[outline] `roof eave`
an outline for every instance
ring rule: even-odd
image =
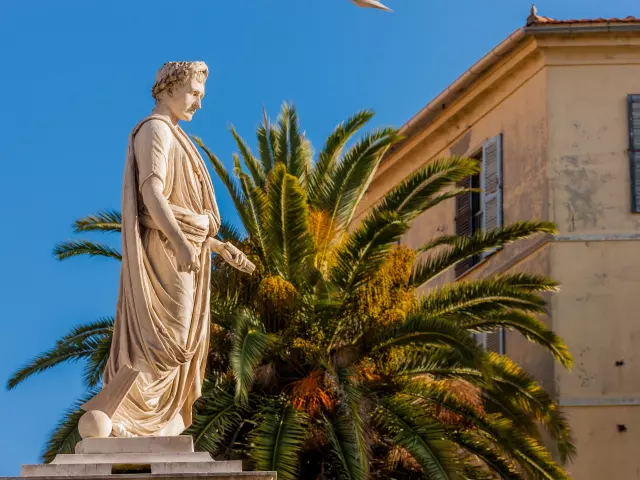
[[[636,32],[640,31],[640,22],[636,23],[612,22],[604,22],[600,23],[544,23],[532,24],[524,27],[525,33],[530,35],[543,34],[562,34],[585,33],[598,33],[621,32]]]
[[[478,61],[424,107],[400,128],[399,133],[405,138],[392,146],[385,155],[385,159],[389,158],[397,151],[403,147],[406,141],[415,129],[427,124],[455,100],[459,96],[479,77],[517,47],[527,37],[524,26],[515,31]]]
[[[583,23],[532,23],[515,31],[459,77],[401,127],[398,133],[405,138],[392,146],[387,152],[383,160],[386,161],[405,146],[408,139],[416,130],[426,126],[455,100],[474,82],[484,73],[512,51],[526,39],[535,35],[556,34],[617,32],[635,32],[640,31],[640,22],[627,23],[621,22]]]

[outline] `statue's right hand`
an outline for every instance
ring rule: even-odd
[[[178,271],[183,272],[198,272],[200,267],[198,260],[196,248],[188,241],[182,244],[177,250],[176,256],[177,264]]]

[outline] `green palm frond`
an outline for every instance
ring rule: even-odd
[[[83,379],[86,386],[90,388],[96,387],[102,379],[106,367],[109,361],[112,341],[112,333],[110,333],[97,337],[97,343],[93,352],[89,358],[83,373]]]
[[[506,273],[494,276],[495,284],[503,285],[508,288],[516,288],[528,292],[555,292],[559,291],[559,283],[544,275],[525,272],[517,272],[515,273]]]
[[[313,246],[308,227],[309,219],[309,211],[307,207],[305,194],[298,182],[297,178],[287,173],[284,165],[278,164],[274,169],[270,177],[267,197],[268,201],[266,216],[266,241],[268,245],[268,257],[280,276],[287,280],[293,279],[299,270],[304,268],[312,251]]]
[[[437,248],[439,252],[426,255],[415,264],[410,282],[414,286],[422,285],[462,261],[495,248],[499,248],[519,240],[525,239],[537,234],[552,234],[556,232],[555,225],[549,222],[516,222],[501,229],[490,231],[479,231],[470,236],[441,236],[416,251],[423,254],[428,254]]]
[[[282,106],[281,111],[278,117],[276,132],[276,163],[280,162],[286,166],[287,173],[296,177],[302,186],[306,185],[311,167],[311,152],[308,144],[300,130],[296,107],[285,102]]]
[[[363,460],[361,449],[354,429],[350,427],[349,418],[343,414],[339,414],[335,419],[331,420],[324,415],[322,417],[322,423],[323,431],[329,442],[334,467],[339,473],[339,479],[352,480],[366,480],[367,476],[367,470],[362,466],[367,460],[366,456]]]
[[[217,238],[222,241],[229,241],[235,244],[242,243],[246,238],[239,229],[227,220],[223,220],[219,230],[217,234]]]
[[[416,405],[409,397],[402,395],[391,395],[383,398],[374,416],[374,420],[381,430],[388,432],[394,443],[406,449],[421,466],[426,477],[435,480],[444,480],[461,479],[460,468],[453,453],[452,443],[446,439],[445,431],[439,423],[431,417],[421,405]]]
[[[425,166],[419,169],[384,196],[382,200],[376,204],[373,211],[389,211],[396,212],[408,221],[413,219],[427,208],[431,208],[441,201],[450,197],[450,194],[442,198],[443,190],[455,186],[457,182],[469,176],[479,172],[480,166],[478,160],[462,157],[451,157],[432,160]]]
[[[73,454],[75,451],[75,446],[81,439],[77,426],[81,416],[85,413],[79,406],[85,403],[97,393],[97,391],[89,391],[62,415],[61,419],[50,436],[41,455],[43,463],[51,463],[57,454]]]
[[[214,387],[198,400],[196,407],[196,413],[192,424],[185,433],[193,437],[196,450],[209,452],[214,456],[219,455],[230,433],[240,425],[243,420],[243,408],[235,402],[232,392],[233,386],[228,384]]]
[[[280,400],[271,400],[264,404],[256,416],[256,427],[249,436],[252,446],[251,457],[255,463],[255,471],[277,471],[279,480],[294,480],[298,478],[297,473],[299,468],[300,456],[305,438],[308,419],[304,413],[298,411],[288,402]]]
[[[229,194],[235,207],[237,212],[246,228],[249,223],[249,221],[245,212],[245,199],[239,187],[222,163],[214,153],[206,147],[200,138],[193,136],[192,137],[194,141],[205,153]]]
[[[360,463],[358,471],[362,471],[366,477],[369,471],[369,467],[368,460],[370,455],[370,451],[365,424],[365,419],[367,415],[365,408],[365,402],[367,395],[361,386],[356,383],[355,378],[355,371],[351,368],[338,368],[336,376],[338,383],[338,390],[341,401],[342,412],[340,414],[347,423],[344,426],[342,438],[348,433],[347,438],[351,438],[350,442],[357,453],[357,459]]]
[[[246,213],[247,222],[246,227],[250,234],[250,236],[260,248],[260,257],[268,269],[267,255],[269,254],[269,247],[267,243],[267,235],[266,228],[264,224],[268,203],[268,197],[261,188],[253,184],[247,175],[240,175],[241,188],[245,197],[247,206]]]
[[[108,318],[75,328],[71,332],[57,342],[54,347],[39,355],[12,375],[7,384],[7,389],[11,390],[31,376],[44,372],[60,364],[67,362],[76,362],[82,359],[91,359],[98,349],[103,348],[103,342],[111,339],[113,320]]]
[[[550,480],[569,480],[567,473],[554,462],[550,454],[538,440],[517,428],[511,421],[498,414],[484,414],[459,401],[453,393],[439,386],[422,382],[409,382],[404,387],[401,395],[411,398],[414,404],[420,408],[424,408],[435,403],[455,414],[462,416],[467,422],[475,427],[477,434],[489,441],[498,445],[522,467],[538,478],[544,478]]]
[[[319,198],[332,186],[331,175],[341,155],[346,144],[360,128],[361,128],[373,117],[374,113],[367,110],[363,110],[352,116],[344,122],[340,123],[329,135],[310,176],[308,187],[309,203],[314,207],[321,209],[318,203]]]
[[[306,191],[309,176],[312,166],[312,159],[313,151],[310,143],[305,137],[304,132],[301,132],[296,107],[292,105],[289,108],[289,120],[288,141],[290,153],[289,163],[287,166],[288,172],[297,177],[300,183]]]
[[[507,357],[489,352],[486,357],[490,370],[489,379],[476,369],[463,366],[445,354],[424,356],[414,353],[404,362],[393,366],[388,373],[398,385],[407,379],[422,378],[426,375],[442,378],[464,380],[481,388],[486,407],[492,411],[500,414],[512,421],[515,427],[533,437],[538,438],[536,421],[549,432],[555,441],[562,461],[567,461],[575,456],[575,446],[568,423],[558,405],[540,385],[518,365]]]
[[[400,382],[407,378],[423,377],[426,375],[436,376],[455,377],[455,372],[459,371],[463,372],[472,371],[480,375],[480,372],[474,369],[476,362],[475,358],[470,362],[466,360],[464,356],[460,354],[456,348],[451,346],[437,345],[433,346],[412,349],[407,351],[394,362],[386,365],[385,373],[396,382]],[[451,372],[451,374],[441,375],[442,371]],[[389,338],[393,335],[386,335]]]
[[[86,340],[87,338],[95,336],[111,335],[115,321],[114,317],[104,317],[95,321],[73,327],[69,333],[57,341],[57,344],[65,344],[72,343],[79,344]]]
[[[576,448],[568,422],[556,401],[550,396],[548,392],[516,363],[507,357],[491,353],[488,358],[493,372],[492,383],[485,389],[493,400],[501,399],[495,404],[504,406],[509,401],[512,405],[511,409],[502,407],[500,411],[514,412],[517,408],[520,418],[526,416],[539,422],[556,440],[561,459],[564,463],[576,456]]]
[[[74,230],[76,233],[83,232],[97,231],[104,232],[120,232],[121,230],[122,217],[120,212],[116,210],[103,210],[94,215],[84,217],[74,222]]]
[[[499,313],[476,319],[465,318],[460,324],[466,330],[477,332],[489,332],[494,331],[499,328],[514,330],[520,333],[531,342],[536,343],[542,346],[551,353],[557,361],[561,363],[564,367],[570,369],[573,364],[573,359],[565,342],[556,334],[552,330],[548,329],[544,323],[533,315],[518,311],[506,311],[508,312]]]
[[[122,259],[120,252],[113,248],[104,244],[87,240],[80,240],[76,241],[70,241],[62,242],[56,245],[53,251],[58,260],[64,260],[72,257],[86,255],[93,257],[98,256],[112,258],[118,260]]]
[[[447,432],[449,438],[472,455],[478,458],[495,474],[501,479],[510,480],[521,480],[522,478],[513,462],[496,450],[495,446],[485,439],[474,434],[468,431],[461,431],[457,428]],[[496,477],[492,475],[484,478],[492,479]],[[473,475],[473,479],[478,478]]]
[[[407,231],[409,224],[400,219],[396,213],[384,212],[366,218],[354,232],[350,234],[342,244],[336,248],[334,264],[330,269],[329,276],[333,282],[348,293],[358,288],[371,279],[371,276],[377,272],[389,253],[395,246],[398,239]]]
[[[329,226],[329,231],[347,229],[362,198],[376,171],[382,157],[389,147],[399,138],[395,129],[389,128],[376,130],[366,135],[348,150],[344,155],[341,160],[331,172],[330,180],[318,200],[318,209],[331,212]]]
[[[381,327],[372,329],[363,336],[363,348],[370,349],[375,352],[406,345],[444,347],[449,347],[465,364],[472,365],[479,370],[486,373],[488,367],[484,359],[485,353],[471,334],[449,321],[438,318],[423,317],[419,314],[410,314],[403,323],[397,326]]]
[[[230,360],[236,382],[236,400],[241,403],[245,404],[248,400],[250,390],[253,384],[255,368],[259,365],[268,349],[274,344],[274,338],[266,332],[264,326],[261,321],[248,311],[244,311],[237,316],[236,321],[234,342],[232,351],[230,355]]]
[[[458,282],[434,289],[420,299],[416,310],[429,317],[456,318],[467,316],[474,318],[479,318],[486,315],[506,312],[515,309],[533,313],[545,314],[546,301],[536,292],[548,292],[557,290],[557,285],[546,277],[530,275],[514,274],[506,274],[498,277],[469,281]]]
[[[265,109],[263,107],[263,123],[257,128],[257,137],[259,152],[263,170],[268,177],[276,163],[276,133],[275,128],[271,125]]]
[[[276,136],[275,139],[276,141],[274,151],[275,155],[274,160],[274,168],[279,163],[283,164],[287,169],[287,172],[295,176],[295,173],[289,170],[290,155],[289,146],[289,105],[285,102],[284,102],[278,115],[274,131]]]
[[[254,183],[261,188],[265,188],[267,180],[267,176],[264,171],[262,166],[252,153],[250,148],[242,137],[238,134],[233,126],[231,128],[231,132],[235,140],[244,162],[248,169]]]

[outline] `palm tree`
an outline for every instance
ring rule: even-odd
[[[471,237],[442,236],[415,250],[397,245],[418,215],[466,191],[455,185],[479,170],[476,160],[456,157],[435,160],[422,167],[387,194],[357,223],[353,218],[384,153],[399,137],[393,128],[376,129],[352,143],[353,136],[373,117],[370,111],[359,112],[334,129],[314,162],[312,146],[301,131],[294,106],[284,105],[275,125],[265,116],[257,131],[258,156],[232,127],[240,155],[234,155],[233,176],[199,138],[195,138],[230,194],[247,235],[225,224],[219,236],[240,244],[258,268],[249,278],[213,258],[211,347],[204,396],[197,402],[193,425],[189,429],[197,447],[221,458],[245,458],[255,470],[277,470],[280,478],[358,479],[386,477],[400,479],[569,478],[540,441],[545,430],[563,462],[576,454],[569,428],[558,406],[539,384],[509,358],[482,350],[473,335],[501,328],[517,331],[547,349],[565,368],[573,363],[565,344],[538,319],[546,312],[543,294],[557,290],[556,282],[542,276],[518,273],[448,284],[418,297],[414,290],[468,258],[530,236],[555,232],[548,222],[518,222],[496,231],[474,233]],[[108,353],[112,321],[108,319],[79,327],[12,377],[9,389],[30,376],[65,361],[88,359],[84,378],[89,389],[97,387]],[[71,408],[46,446],[45,460],[69,448],[77,439],[78,408]],[[83,253],[118,258],[118,252],[99,243],[83,241],[62,243],[55,249],[59,259]],[[75,222],[76,231],[118,231],[118,212],[104,212]]]

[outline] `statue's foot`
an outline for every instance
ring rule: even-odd
[[[113,423],[112,430],[112,435],[115,437],[121,437],[130,438],[135,436],[125,428],[123,424],[119,423]]]
[[[181,414],[178,413],[164,428],[157,432],[156,436],[177,436],[181,434],[185,430],[185,426],[184,421]]]

